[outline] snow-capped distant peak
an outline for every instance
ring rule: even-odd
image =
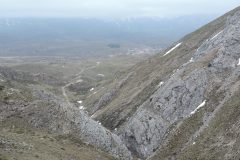
[[[6,19],[6,26],[10,26],[10,23],[8,19]]]
[[[167,52],[162,56],[165,56],[170,53],[182,44],[183,43],[178,43],[177,45],[172,48]]]

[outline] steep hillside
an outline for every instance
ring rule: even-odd
[[[57,160],[62,159],[66,160],[70,159],[75,160],[91,160],[95,159],[108,160],[113,160],[114,158],[100,150],[95,147],[88,145],[77,139],[73,137],[66,135],[51,134],[35,130],[29,130],[16,127],[12,124],[11,128],[6,128],[0,130],[0,160],[10,160],[14,159],[21,160],[47,160],[45,159],[52,160]]]
[[[12,155],[7,152],[9,147],[14,150],[14,146],[18,147],[18,145],[23,140],[30,138],[33,139],[33,143],[38,143],[38,137],[34,133],[51,137],[53,136],[51,134],[61,135],[65,136],[67,140],[71,142],[71,138],[78,142],[72,145],[68,144],[63,144],[56,142],[56,138],[53,138],[53,142],[46,143],[48,147],[55,145],[73,147],[73,151],[66,150],[65,153],[78,157],[79,154],[72,153],[77,150],[76,144],[80,145],[91,153],[91,146],[102,150],[111,154],[112,156],[125,159],[131,159],[131,154],[119,137],[109,131],[103,127],[97,122],[89,118],[85,113],[85,112],[69,104],[61,97],[58,97],[43,87],[47,84],[40,81],[32,75],[21,72],[17,72],[5,67],[0,67],[0,120],[0,134],[2,141],[0,146],[4,149],[1,153],[4,155],[12,157]],[[42,155],[48,155],[56,158],[64,154],[60,153],[56,157],[54,152],[58,153],[60,150],[47,150],[40,146],[37,145],[32,147],[29,151],[35,151],[34,153],[39,154],[37,151],[39,146],[43,152],[49,152]],[[102,153],[93,148],[92,149],[92,153],[96,152],[96,156],[99,155],[107,158],[106,153]],[[21,136],[14,134],[15,132],[25,134]],[[86,159],[91,159],[92,155],[90,154],[88,158],[85,154]],[[19,152],[22,150],[18,150],[15,152]],[[31,134],[33,131],[34,135]]]
[[[106,127],[117,133],[122,139],[133,154],[141,158],[146,158],[155,152],[160,149],[159,155],[169,153],[167,158],[171,158],[173,155],[180,156],[184,159],[192,154],[196,154],[198,148],[192,148],[188,146],[195,141],[195,137],[201,135],[215,119],[218,111],[232,99],[239,89],[239,77],[240,39],[239,35],[240,7],[228,13],[185,37],[163,52],[135,66],[113,82],[108,89],[86,101],[88,105],[88,111],[92,114],[92,118],[100,121]],[[178,128],[182,128],[181,134],[185,144],[172,145],[177,137],[171,137],[169,133],[176,134]],[[184,136],[186,131],[190,132],[187,140]],[[184,126],[194,126],[191,129],[185,130]],[[221,152],[227,157],[232,155],[227,155],[228,152]],[[167,142],[165,149],[160,147]],[[164,159],[164,156],[158,156],[159,159]],[[186,148],[183,152],[179,153],[183,148]],[[231,145],[236,145],[234,140]],[[198,159],[198,155],[195,155]]]
[[[240,102],[239,82],[238,84],[238,91],[227,101],[218,106],[213,113],[215,115],[206,115],[209,113],[205,111],[210,109],[204,109],[200,111],[192,117],[185,120],[174,130],[169,134],[166,142],[156,154],[149,159],[153,160],[158,159],[183,159],[181,160],[190,159],[240,159],[239,149],[240,144],[239,140],[240,138],[239,134],[240,116],[239,110]],[[211,120],[210,118],[206,124],[206,116],[211,116]],[[212,107],[216,107],[208,105],[205,108],[209,106]]]
[[[103,87],[94,94],[89,95],[83,102],[84,106],[76,107],[68,100],[46,88],[58,87],[62,84],[56,78],[45,75],[44,76],[17,71],[4,67],[0,67],[0,159],[16,158],[25,159],[120,159],[128,160],[140,158],[141,159],[240,159],[239,141],[240,123],[239,111],[240,81],[240,7],[239,7],[183,38],[162,52],[136,65],[130,69],[116,74],[115,80],[110,83],[108,87]],[[63,93],[67,97],[65,90],[62,86]]]
[[[91,97],[85,102],[88,104],[90,113],[94,113],[95,110],[91,108],[102,108],[100,112],[93,116],[97,119],[101,120],[106,127],[113,129],[120,125],[124,122],[126,118],[132,115],[140,104],[141,104],[151,96],[157,89],[158,84],[162,81],[168,80],[172,74],[184,64],[190,60],[192,56],[202,44],[206,40],[223,29],[227,19],[230,15],[234,14],[239,9],[237,8],[207,25],[192,33],[179,40],[179,44],[181,41],[181,45],[166,56],[163,56],[163,54],[175,46],[178,42],[164,51],[148,59],[148,60],[138,64],[129,70],[124,74],[116,79],[113,83],[109,85],[109,88],[102,91],[102,95],[106,94],[101,98],[98,96],[102,96],[100,95],[95,97]],[[112,92],[123,80],[126,84],[122,86],[116,92]],[[105,96],[108,95],[112,98],[102,98],[108,96]],[[108,125],[107,122],[112,122]]]

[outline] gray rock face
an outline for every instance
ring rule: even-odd
[[[203,102],[204,98],[204,90],[206,89],[207,79],[205,71],[202,69],[198,70],[200,71],[196,71],[184,81],[179,77],[183,70],[179,70],[173,77],[169,79],[165,85],[161,88],[146,102],[140,107],[136,113],[125,126],[123,133],[121,133],[122,136],[126,141],[127,146],[132,150],[134,150],[138,153],[140,157],[146,157],[155,151],[159,146],[163,137],[167,132],[168,129],[173,123],[190,115],[190,114],[197,106]],[[137,148],[130,148],[135,147]]]
[[[193,55],[193,62],[187,62],[180,67],[145,103],[140,106],[134,115],[121,129],[119,133],[129,149],[140,157],[145,158],[152,154],[161,145],[164,135],[167,134],[171,126],[175,123],[191,116],[191,112],[195,110],[205,99],[208,102],[207,92],[214,91],[214,86],[219,85],[221,86],[219,90],[227,91],[231,93],[228,86],[233,82],[237,81],[239,77],[240,66],[237,66],[240,55],[240,10],[234,16],[230,18],[222,31],[213,34],[209,39],[205,41]]]
[[[75,136],[85,142],[100,148],[108,152],[114,156],[121,159],[131,159],[131,154],[128,150],[125,145],[118,136],[112,133],[102,126],[95,121],[89,118],[83,111],[71,106],[69,106],[63,101],[59,100],[57,104],[55,100],[53,105],[48,105],[45,109],[41,107],[37,109],[29,106],[29,109],[35,112],[35,114],[27,118],[35,127],[46,128],[55,132],[67,134],[71,134]],[[25,109],[25,113],[32,112],[27,109]]]
[[[88,143],[103,149],[108,152],[117,157],[121,159],[131,159],[131,154],[121,139],[116,135],[112,133],[102,126],[95,121],[89,118],[83,113],[78,111],[74,111],[75,115],[70,115],[69,117],[73,116],[70,118],[75,125],[73,126],[74,128],[75,134],[77,134],[83,140]],[[71,126],[71,130],[72,132],[72,128]]]

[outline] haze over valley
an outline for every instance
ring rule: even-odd
[[[40,1],[20,0],[0,1],[0,160],[161,160],[212,159],[240,160],[240,60],[240,8],[235,0],[212,1],[202,0],[197,1],[183,0],[134,0],[130,1],[96,0],[81,1],[75,0],[44,0]]]
[[[125,54],[153,54],[158,52],[184,35],[191,32],[204,24],[208,23],[214,16],[203,17],[201,16],[182,16],[184,17],[172,18],[166,18],[152,17],[107,19],[85,18],[4,18],[0,19],[0,55],[3,56],[77,56],[84,57],[103,56]],[[191,22],[189,24],[185,22]]]

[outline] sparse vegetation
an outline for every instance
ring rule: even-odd
[[[17,133],[7,131],[5,127],[5,131],[1,130],[0,133],[0,140],[2,141],[11,142],[11,145],[0,146],[0,160],[8,160],[16,158],[17,159],[27,159],[31,160],[44,159],[58,160],[59,159],[66,159],[74,157],[76,159],[92,160],[100,157],[104,160],[113,160],[114,158],[103,152],[91,146],[85,144],[78,140],[77,141],[71,140],[71,138],[66,135],[64,140],[57,135],[46,133],[39,131],[35,130],[36,134],[34,135],[28,133],[22,134],[15,134]]]
[[[0,91],[4,90],[5,87],[1,85],[0,86]]]
[[[239,59],[239,47],[240,7],[234,10],[181,39],[165,50],[150,57],[144,54],[135,55],[137,48],[128,50],[125,54],[115,54],[108,57],[82,59],[78,57],[6,57],[0,58],[0,160],[20,159],[29,160],[57,160],[61,159],[88,160],[98,159],[105,160],[112,160],[117,158],[126,160],[135,159],[175,159],[179,160],[194,159],[240,159],[240,113],[239,106],[240,102]],[[116,43],[102,42],[109,50],[119,50],[126,49],[123,43],[116,41]],[[77,45],[76,41],[73,46]]]

